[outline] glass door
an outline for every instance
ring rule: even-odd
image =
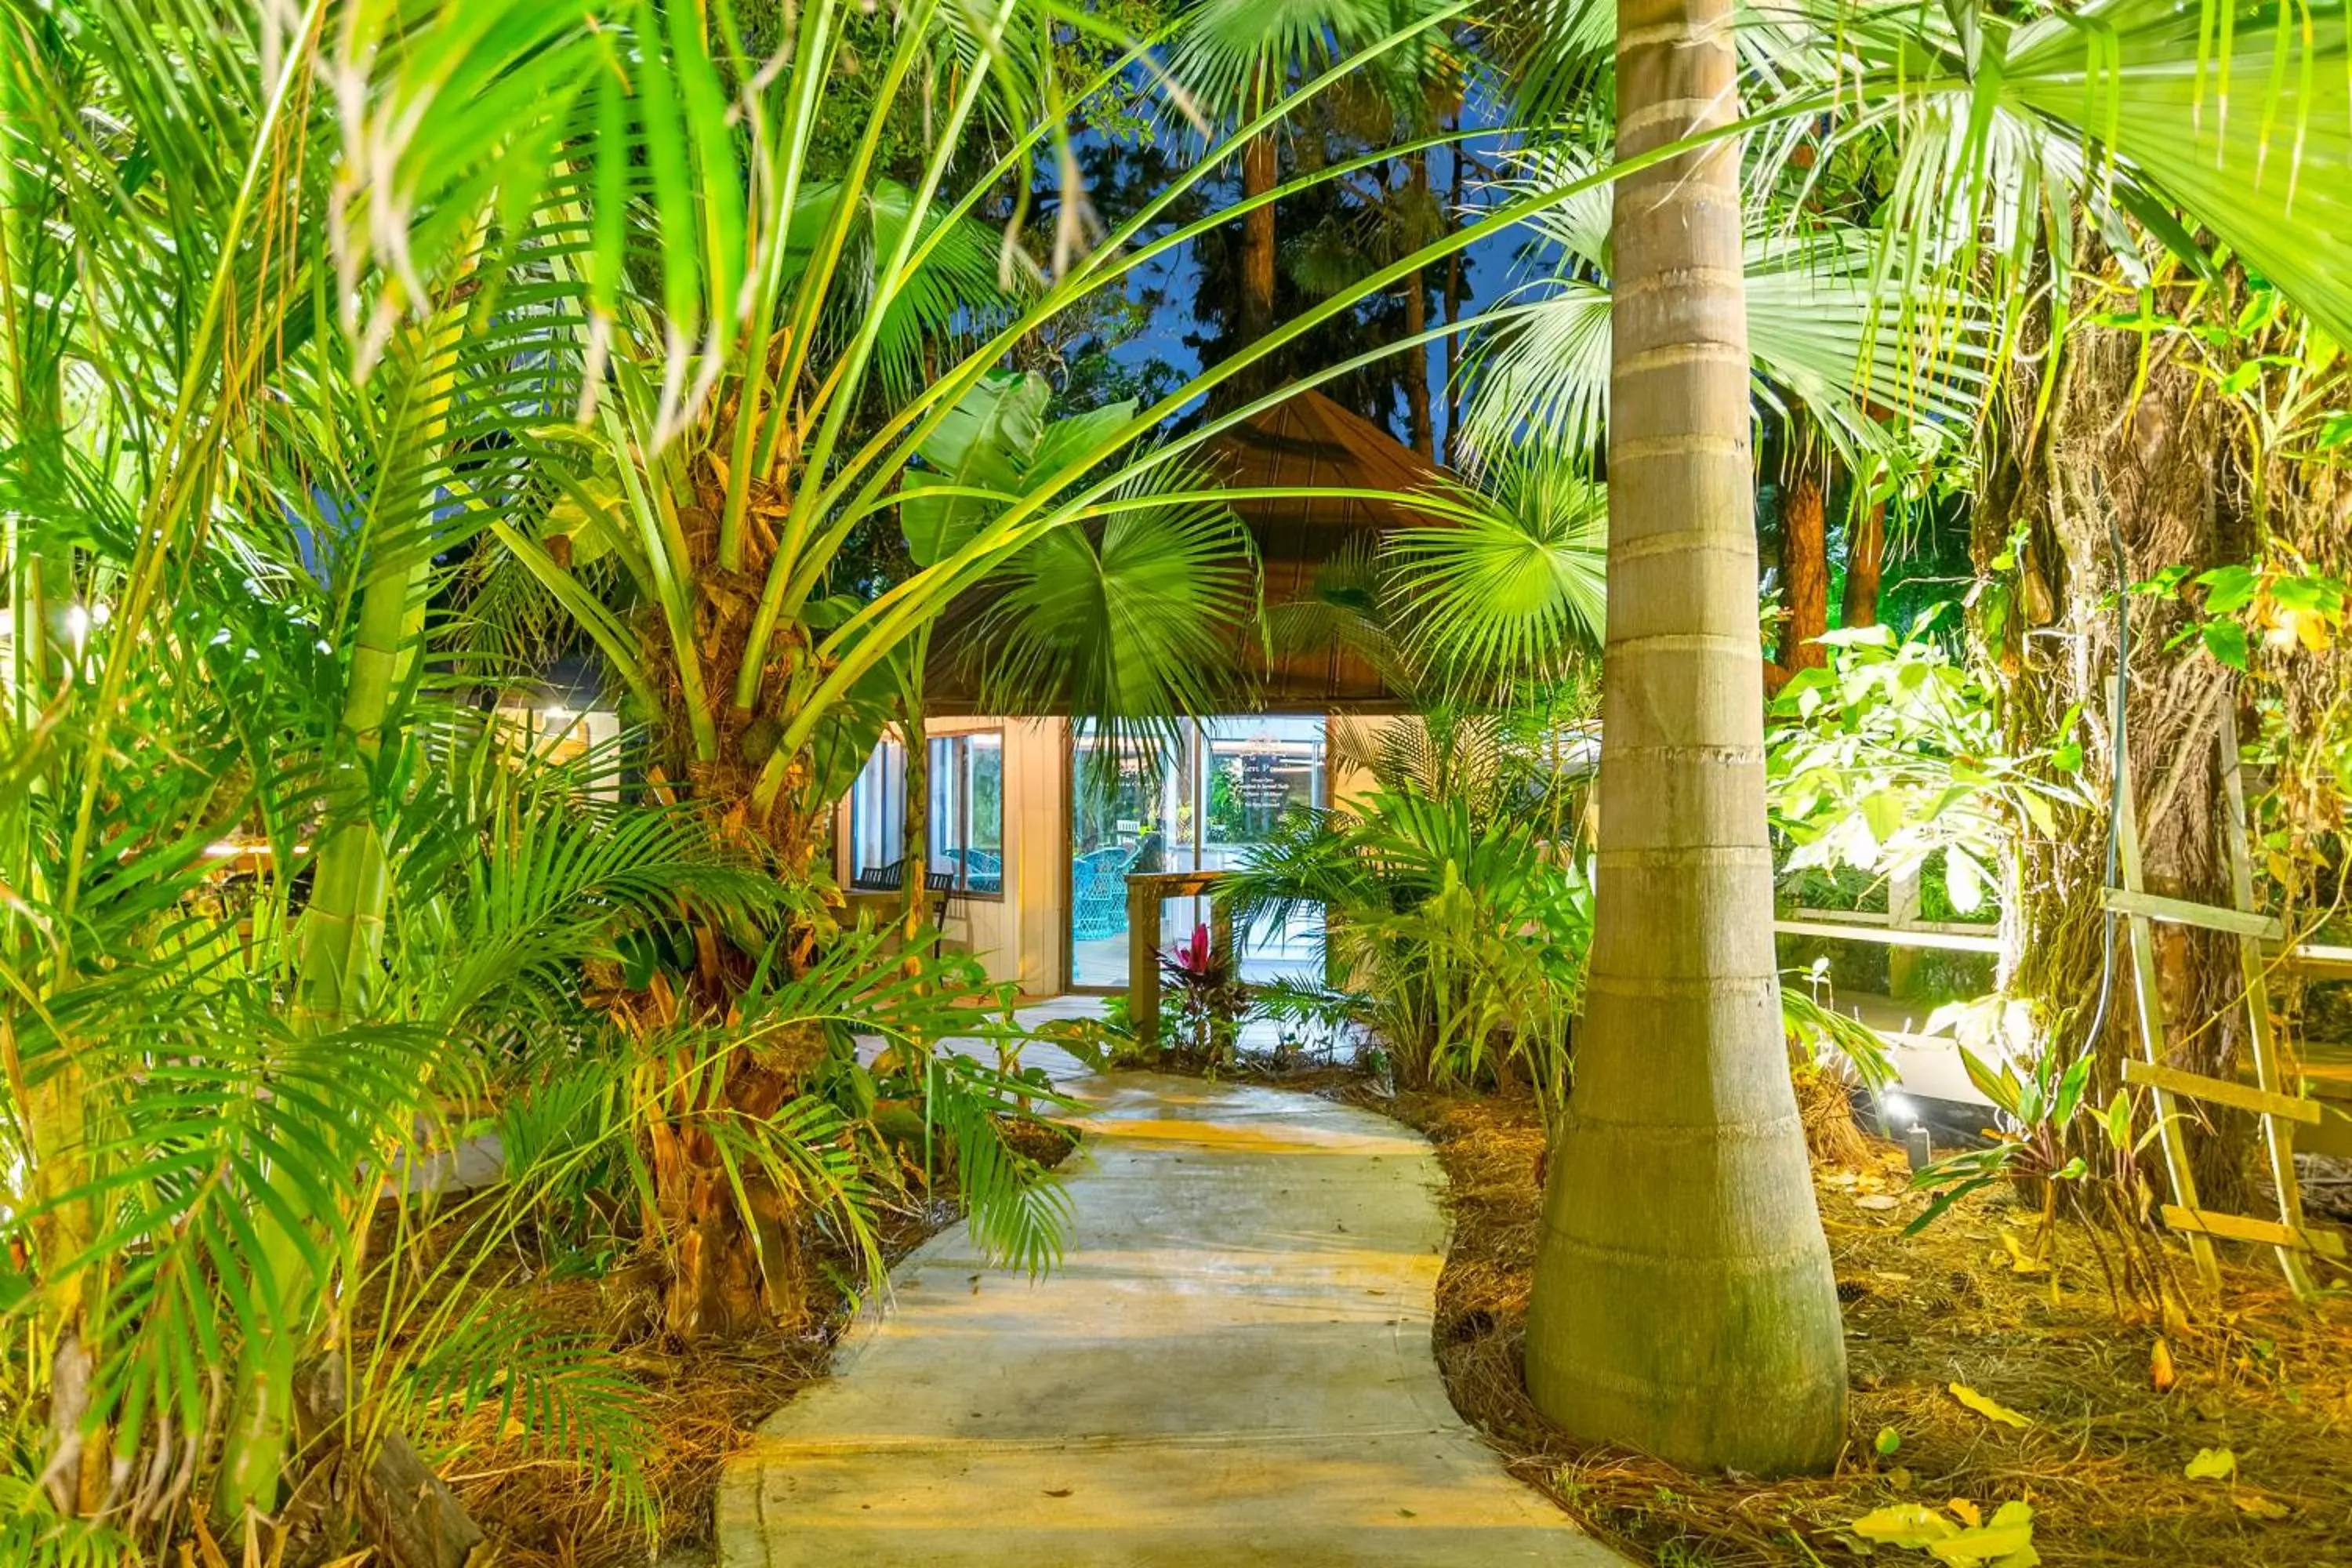
[[[1118,989],[1128,983],[1127,875],[1135,871],[1220,869],[1237,865],[1286,809],[1325,803],[1325,721],[1320,717],[1237,716],[1183,725],[1175,742],[1154,757],[1109,757],[1082,725],[1074,730],[1071,780],[1070,984],[1081,989]],[[1312,973],[1320,931],[1320,913],[1300,913],[1283,929],[1251,932],[1241,955],[1244,978],[1263,981],[1283,973]],[[1160,913],[1162,947],[1185,940],[1209,917],[1207,898],[1167,900]]]
[[[1320,717],[1255,716],[1205,721],[1199,731],[1202,827],[1198,863],[1203,869],[1224,869],[1244,865],[1252,847],[1265,839],[1279,817],[1295,807],[1317,807],[1326,803],[1325,721]],[[1261,983],[1280,976],[1312,978],[1320,956],[1321,910],[1298,909],[1280,926],[1259,925],[1239,933],[1241,978]],[[1202,899],[1196,919],[1206,920],[1208,900]]]

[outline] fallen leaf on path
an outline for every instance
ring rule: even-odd
[[[2177,1383],[2177,1373],[2168,1342],[2160,1335],[2154,1342],[2151,1353],[2151,1381],[2155,1391],[2160,1394],[2169,1391]]]
[[[1983,1521],[1980,1509],[1970,1500],[1956,1497],[1948,1500],[1947,1508],[1966,1525],[1972,1528],[1980,1527]]]
[[[2232,1498],[2236,1505],[2242,1512],[2263,1519],[2275,1520],[2290,1517],[2293,1510],[2285,1505],[2273,1499],[2255,1493],[2241,1493]]]
[[[1948,1384],[1949,1393],[1963,1405],[1991,1420],[2022,1429],[2030,1428],[2032,1424],[2030,1418],[1958,1382]]]
[[[2233,1451],[2225,1447],[2217,1448],[2201,1448],[2184,1468],[2184,1478],[2193,1480],[2207,1479],[2227,1481],[2234,1479],[2238,1472],[2238,1462]]]
[[[2010,1257],[2012,1271],[2021,1276],[2049,1273],[2049,1263],[2028,1253],[2021,1245],[2013,1234],[2005,1230],[2001,1234],[2001,1239]]]
[[[1900,1202],[1897,1197],[1887,1194],[1871,1194],[1855,1198],[1856,1206],[1866,1210],[1878,1211],[1891,1210],[1898,1206]]]

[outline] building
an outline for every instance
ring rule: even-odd
[[[982,714],[947,681],[935,681],[927,724],[929,752],[929,871],[949,882],[947,931],[984,962],[991,976],[1035,995],[1124,988],[1128,980],[1127,876],[1131,870],[1215,870],[1235,863],[1282,812],[1299,805],[1328,806],[1360,792],[1368,782],[1334,752],[1335,725],[1366,730],[1393,721],[1402,704],[1366,661],[1337,647],[1266,659],[1251,650],[1263,677],[1252,711],[1188,721],[1169,755],[1109,762],[1069,716]],[[1243,495],[1232,503],[1257,543],[1269,609],[1315,599],[1332,572],[1366,560],[1385,530],[1433,521],[1388,498],[1444,484],[1445,473],[1360,417],[1313,390],[1301,392],[1206,445],[1206,454],[1241,492],[1283,488],[1386,492],[1274,500]],[[837,812],[835,871],[845,888],[889,879],[904,850],[906,760],[902,741],[886,736]],[[1252,932],[1241,945],[1244,978],[1309,970],[1319,956],[1319,920],[1303,915],[1286,931]],[[1206,917],[1202,900],[1186,898],[1163,908],[1161,931],[1181,936]]]

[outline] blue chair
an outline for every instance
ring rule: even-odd
[[[1003,891],[1003,858],[1000,852],[976,848],[964,852],[963,862],[966,873],[966,888],[970,892],[997,894]]]
[[[1118,936],[1128,930],[1125,878],[1139,854],[1139,847],[1129,847],[1111,846],[1077,858],[1073,866],[1073,939],[1078,941],[1094,941]]]

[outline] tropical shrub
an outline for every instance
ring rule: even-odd
[[[1297,905],[1323,908],[1326,985],[1279,984],[1263,987],[1259,1005],[1276,1017],[1345,1018],[1390,1052],[1406,1081],[1420,1084],[1525,1082],[1554,1108],[1568,1089],[1570,1022],[1579,1002],[1591,914],[1590,882],[1570,850],[1576,821],[1566,782],[1543,771],[1545,752],[1516,745],[1505,719],[1438,713],[1395,728],[1373,757],[1378,787],[1356,806],[1288,813],[1217,891],[1238,931],[1285,923]]]
[[[1902,637],[1882,626],[1828,633],[1829,663],[1798,672],[1770,703],[1767,761],[1772,826],[1790,846],[1785,871],[1851,869],[1874,878],[1917,874],[1937,859],[1955,912],[1970,915],[1985,906],[2024,833],[2053,831],[2060,811],[2084,806],[2095,798],[2079,777],[2083,748],[2067,732],[2021,744],[2006,730],[1991,677],[1932,635],[1932,616]]]
[[[1248,988],[1240,981],[1232,953],[1220,949],[1207,922],[1197,923],[1192,936],[1159,957],[1171,1016],[1163,1020],[1163,1053],[1170,1048],[1197,1058],[1212,1073],[1233,1058],[1238,1025],[1248,1001]]]

